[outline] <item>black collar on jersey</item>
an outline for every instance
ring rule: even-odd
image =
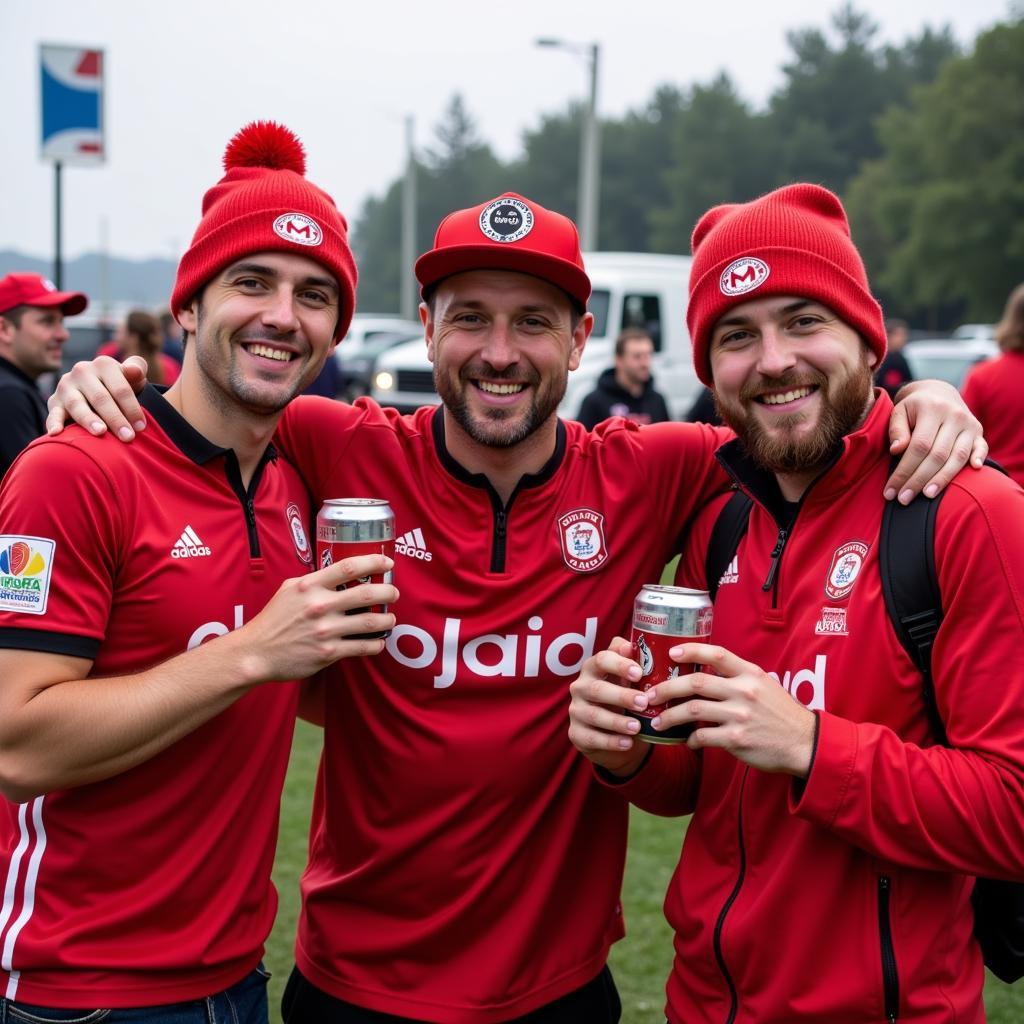
[[[153,417],[177,448],[197,465],[204,465],[219,456],[235,455],[233,450],[215,445],[192,426],[165,398],[162,392],[152,385],[147,385],[138,397],[141,405],[146,412]],[[277,451],[269,443],[258,464],[260,468],[268,461],[277,459]],[[258,472],[253,479],[260,477]]]
[[[37,385],[35,381],[22,371],[20,367],[4,357],[0,356],[0,369],[7,371],[13,376],[38,391]]]
[[[445,469],[455,478],[471,486],[493,490],[486,475],[481,473],[471,473],[450,454],[446,446],[443,407],[439,405],[432,418],[432,432],[437,455]],[[564,424],[559,418],[556,422],[556,442],[553,454],[540,470],[534,474],[523,474],[515,488],[515,493],[526,487],[537,487],[551,479],[560,466],[565,454],[566,444],[566,429]]]

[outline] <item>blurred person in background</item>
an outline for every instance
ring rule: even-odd
[[[148,369],[147,380],[156,386],[170,386],[179,378],[182,364],[163,351],[164,340],[158,319],[144,309],[132,310],[119,326],[111,344],[115,350],[104,352],[121,361],[132,355],[140,356],[146,361]]]
[[[16,457],[30,442],[44,433],[47,409],[36,382],[42,374],[60,370],[63,345],[70,337],[63,318],[83,312],[89,302],[83,293],[58,291],[52,283],[38,275],[27,273],[10,273],[0,281],[0,477],[4,474]]]
[[[1024,390],[1024,282],[1011,291],[1001,320],[996,328],[995,337],[1002,354],[995,358],[978,364],[970,370],[962,387],[963,397],[983,426],[990,445],[990,456],[1003,466],[1014,480],[1024,486],[1024,431],[1020,419]]]
[[[179,363],[183,363],[184,351],[182,340],[182,330],[169,309],[165,309],[160,312],[158,318],[163,339],[162,352]]]
[[[650,335],[643,329],[634,327],[623,330],[616,340],[614,367],[605,370],[600,377],[596,389],[583,398],[578,419],[589,430],[610,416],[619,416],[644,424],[663,422],[671,419],[663,396],[654,389],[651,368],[654,346]]]
[[[895,400],[896,394],[903,385],[913,380],[913,375],[905,357],[901,351],[909,338],[909,329],[906,321],[896,318],[889,318],[885,322],[888,346],[887,354],[875,372],[875,383],[886,390],[891,398]]]

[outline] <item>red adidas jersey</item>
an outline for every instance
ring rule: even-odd
[[[627,835],[627,801],[601,787],[567,738],[568,686],[585,658],[627,628],[633,599],[642,584],[657,580],[692,512],[726,484],[711,455],[724,434],[702,425],[608,423],[590,435],[576,422],[559,425],[555,455],[537,475],[524,477],[506,508],[483,476],[468,474],[446,453],[442,413],[432,407],[405,418],[362,401],[352,408],[319,399],[298,400],[282,421],[282,442],[318,500],[346,496],[385,497],[396,512],[397,623],[380,658],[336,667],[328,688],[325,753],[319,774],[296,955],[299,968],[317,987],[360,1006],[420,1020],[480,1024],[516,1018],[571,991],[596,977],[623,928],[619,898]]]
[[[293,731],[297,686],[289,683],[260,685],[214,719],[146,763],[112,778],[15,805],[0,799],[0,995],[54,1007],[150,1005],[199,998],[237,982],[258,963],[276,911],[276,894],[270,880],[278,818],[278,801]],[[73,428],[54,439],[40,439],[22,453],[3,483],[0,506],[0,646],[92,658],[91,676],[127,674],[153,665],[240,626],[260,610],[285,578],[308,572],[312,554],[302,524],[309,521],[310,499],[294,470],[268,453],[250,486],[251,516],[234,454],[209,444],[151,388],[142,395],[150,425],[131,446]]]

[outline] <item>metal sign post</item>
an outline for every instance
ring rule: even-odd
[[[103,77],[104,55],[100,49],[44,44],[40,48],[41,94],[41,157],[54,161],[55,229],[55,255],[53,279],[58,289],[62,287],[62,168],[65,163],[92,165],[102,164],[105,159],[103,112]]]

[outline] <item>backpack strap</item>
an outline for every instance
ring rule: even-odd
[[[737,488],[722,508],[715,522],[709,539],[705,562],[705,577],[712,602],[716,595],[719,582],[736,552],[740,541],[747,531],[752,500],[747,494]]]
[[[906,507],[895,501],[887,501],[883,513],[880,534],[879,563],[882,587],[886,608],[898,638],[922,676],[925,706],[930,724],[943,745],[947,745],[946,733],[936,703],[931,667],[932,646],[943,616],[934,558],[934,530],[941,493],[935,499],[928,499],[919,495]]]

